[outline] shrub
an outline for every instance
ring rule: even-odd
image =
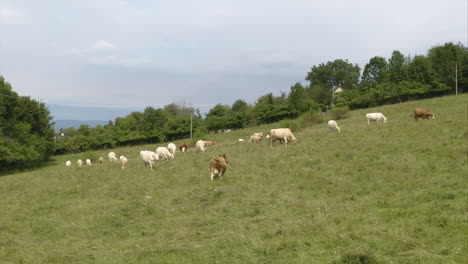
[[[299,121],[297,120],[289,119],[285,119],[287,120],[283,120],[278,123],[278,126],[282,128],[290,128],[292,132],[296,132],[300,130],[301,127]]]
[[[305,114],[300,118],[302,126],[304,127],[322,123],[324,120],[324,116],[318,113],[313,113],[309,112]]]
[[[349,113],[349,107],[345,106],[347,107],[338,107],[333,109],[331,113],[331,119],[336,120],[338,120],[343,119],[347,117]]]

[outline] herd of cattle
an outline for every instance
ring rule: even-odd
[[[169,143],[167,147],[158,147],[155,152],[146,150],[140,151],[140,156],[146,168],[150,168],[152,170],[157,161],[174,159],[177,147],[174,143]],[[290,128],[278,128],[276,129],[271,129],[266,137],[269,141],[270,147],[274,143],[278,141],[286,146],[290,143],[294,143],[296,139]],[[212,181],[216,176],[222,178],[227,169],[228,160],[225,154],[223,154],[210,160],[210,175]],[[415,108],[410,117],[417,121],[420,118],[424,119],[435,118],[434,113],[424,108]],[[128,164],[128,160],[125,156],[121,156],[117,160],[117,155],[113,152],[109,152],[108,157],[109,163],[112,164],[116,163],[120,160],[122,170],[126,169]],[[382,113],[369,113],[365,115],[369,126],[372,121],[386,123],[387,119]],[[208,148],[216,145],[216,141],[210,141],[198,140],[195,145],[198,152],[204,152]],[[263,141],[263,132],[259,132],[251,135],[249,141],[251,145]],[[338,132],[342,131],[335,120],[328,120],[328,128],[330,132]],[[189,146],[187,143],[183,142],[179,146],[180,152],[186,152]],[[77,167],[82,168],[84,163],[81,159],[77,159]],[[72,163],[69,159],[66,163],[66,168],[71,168]],[[92,166],[92,163],[90,159],[86,159],[86,166]],[[100,157],[98,161],[102,165],[104,162],[104,157]],[[244,139],[240,139],[237,141],[244,141]]]

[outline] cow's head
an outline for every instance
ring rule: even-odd
[[[225,162],[228,163],[227,156],[224,154],[220,154],[219,156],[225,159]]]

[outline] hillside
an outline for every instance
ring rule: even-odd
[[[58,156],[49,164],[37,170],[0,177],[0,262],[5,263],[464,263],[467,258],[467,141],[468,95],[464,94],[354,111],[345,120],[338,120],[343,132],[338,134],[328,133],[325,122],[294,133],[299,141],[289,147],[277,144],[270,148],[265,141],[251,148],[247,142],[237,142],[238,137],[246,139],[254,132],[267,132],[273,125],[210,135],[203,139],[219,142],[205,153],[196,153],[192,147],[188,153],[177,153],[175,160],[158,163],[153,171],[145,169],[138,153],[144,149],[154,150],[157,145],[116,148],[112,151],[129,158],[129,169],[122,172],[118,166],[96,164],[99,156],[106,157],[109,150]],[[231,163],[224,179],[210,182],[208,160],[224,152]],[[415,107],[426,107],[435,113],[436,119],[414,122],[409,116]],[[388,117],[388,123],[368,126],[364,116],[368,112],[382,112]],[[95,164],[91,167],[76,169],[77,158],[91,158]],[[72,159],[73,169],[67,170],[64,163]]]

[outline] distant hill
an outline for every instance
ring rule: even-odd
[[[95,127],[98,125],[105,125],[110,121],[96,120],[53,120],[54,123],[55,121],[54,129],[57,133],[61,128],[66,128],[73,127],[78,128],[83,124],[87,125],[90,127]]]

